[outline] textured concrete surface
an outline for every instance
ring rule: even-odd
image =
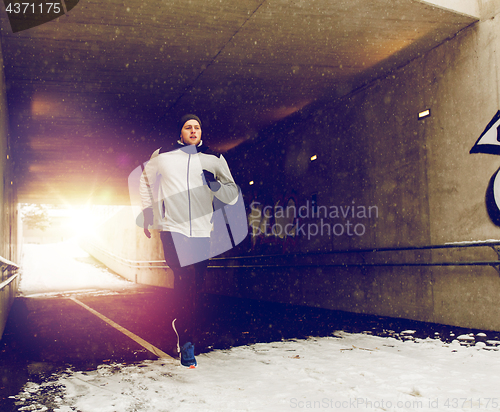
[[[268,126],[320,98],[335,98],[407,62],[441,43],[476,21],[475,17],[414,0],[282,1],[235,0],[220,2],[197,0],[187,2],[178,0],[168,1],[111,0],[106,2],[81,2],[66,15],[32,29],[12,34],[6,12],[0,15],[0,34],[5,63],[11,123],[19,161],[17,182],[21,201],[62,202],[86,202],[90,197],[95,203],[126,204],[127,196],[125,181],[128,172],[147,159],[163,139],[175,138],[176,120],[186,112],[196,111],[204,120],[206,138],[220,150],[227,150],[254,136],[263,126]]]
[[[318,104],[270,129],[258,146],[240,149],[240,159],[248,159],[251,154],[257,161],[248,163],[241,180],[256,182],[248,199],[270,207],[286,204],[291,197],[310,210],[313,201],[328,208],[377,205],[379,213],[371,218],[348,215],[325,218],[311,215],[298,219],[306,227],[352,223],[365,225],[362,235],[303,234],[295,238],[281,239],[276,236],[260,236],[251,247],[253,254],[276,254],[285,251],[310,252],[432,245],[500,238],[500,229],[489,220],[485,205],[485,192],[490,178],[498,168],[498,157],[490,155],[470,155],[469,151],[500,106],[498,88],[499,63],[496,51],[500,43],[498,17],[493,16],[480,22],[401,68],[338,100]],[[260,293],[270,299],[286,300],[298,296],[305,304],[466,326],[500,330],[500,312],[494,303],[500,292],[500,277],[492,267],[464,267],[403,268],[347,269],[321,268],[300,270],[286,267],[269,271],[270,276],[256,275],[253,287],[258,288],[264,278],[288,286],[282,293],[270,293],[281,289],[264,287]],[[497,260],[498,256],[491,248],[446,253],[442,251],[429,252],[421,256],[394,253],[380,256],[388,261],[428,262]],[[430,117],[418,121],[418,112],[431,109]],[[274,160],[268,153],[279,153],[283,155]],[[235,272],[233,282],[243,276]],[[358,259],[366,259],[365,254],[359,254]]]

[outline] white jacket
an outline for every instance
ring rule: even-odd
[[[238,198],[238,188],[234,181],[226,161],[222,155],[211,151],[200,142],[199,146],[185,145],[178,141],[178,148],[168,151],[156,150],[145,165],[140,181],[140,193],[143,209],[153,208],[155,219],[153,227],[160,230],[180,233],[190,237],[209,237],[212,230],[213,196],[228,204],[234,204]],[[217,191],[213,192],[204,182],[202,169],[212,173],[221,185]]]

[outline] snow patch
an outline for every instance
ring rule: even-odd
[[[115,364],[99,366],[96,370],[86,371],[68,370],[39,385],[28,383],[16,398],[18,407],[43,407],[62,412],[73,410],[84,412],[147,411],[279,411],[312,409],[380,411],[429,411],[448,410],[444,404],[451,405],[460,398],[474,399],[474,406],[486,411],[498,410],[499,399],[497,383],[500,378],[500,358],[497,353],[430,339],[410,342],[388,337],[339,332],[330,337],[257,344],[225,350],[218,350],[198,356],[199,368],[192,370],[163,361],[146,361],[132,365]],[[471,410],[467,405],[453,410]],[[470,371],[475,371],[472,380]]]
[[[23,244],[23,262],[19,289],[23,295],[32,297],[41,296],[47,296],[67,293],[71,291],[87,292],[106,289],[114,289],[130,287],[131,283],[98,264],[84,251],[79,247],[76,238],[68,241],[52,244]]]

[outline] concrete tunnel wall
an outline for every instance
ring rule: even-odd
[[[496,51],[500,45],[500,23],[492,2],[486,2],[488,15],[484,19],[453,38],[388,75],[342,97],[334,96],[327,102],[314,104],[260,134],[258,143],[240,146],[227,155],[233,173],[242,187],[249,214],[265,206],[284,206],[292,198],[297,208],[304,206],[305,217],[296,217],[306,232],[295,231],[295,236],[281,236],[268,232],[246,240],[231,255],[277,254],[278,258],[268,259],[266,263],[286,263],[286,267],[270,269],[248,268],[209,269],[207,285],[211,292],[354,312],[396,317],[483,329],[500,330],[500,276],[493,267],[303,267],[293,266],[305,263],[396,261],[436,262],[447,260],[497,260],[497,254],[490,248],[424,251],[385,252],[375,258],[368,252],[327,254],[321,252],[391,247],[438,245],[454,242],[500,239],[500,229],[492,224],[486,212],[484,196],[489,180],[500,165],[500,157],[482,154],[470,155],[469,151],[500,106],[498,81],[500,68]],[[148,244],[141,230],[136,228],[135,233],[124,250],[122,257],[142,261],[152,252],[155,260],[162,260],[159,238]],[[109,249],[117,250],[122,241],[124,219],[118,219],[105,230],[110,236]],[[313,204],[339,214],[327,217],[313,216]],[[431,109],[431,117],[418,121],[417,114],[424,109]],[[309,257],[289,257],[290,252],[315,252]],[[355,214],[342,215],[342,208],[356,207]],[[323,233],[307,234],[308,227],[322,229]],[[261,216],[256,226],[262,229],[266,218]],[[166,274],[156,271],[156,283]],[[270,216],[267,221],[277,223],[279,218]]]
[[[3,71],[3,60],[0,48],[0,234],[0,256],[8,261],[15,263],[19,265],[20,261],[18,242],[18,217],[17,202],[13,170],[14,167],[10,147],[8,125],[8,113],[6,97],[5,82]],[[13,274],[12,270],[2,270],[0,277],[0,338],[1,338],[12,303],[17,292],[19,282],[18,277],[12,281],[8,282]]]
[[[116,273],[129,280],[138,283],[173,288],[173,273],[166,265],[163,259],[163,250],[158,231],[151,231],[152,238],[148,239],[141,228],[135,222],[140,209],[130,206],[124,206],[115,214],[98,228],[94,233],[90,233],[81,239],[80,244],[83,249]]]
[[[500,229],[491,223],[485,208],[485,191],[491,177],[500,165],[500,158],[489,155],[470,155],[469,150],[499,108],[499,68],[497,50],[500,43],[498,14],[490,13],[489,17],[403,67],[361,89],[327,103],[316,105],[267,131],[267,140],[239,155],[243,161],[249,160],[253,149],[253,165],[243,175],[243,181],[255,180],[255,192],[250,198],[264,205],[286,204],[288,198],[296,198],[299,205],[337,206],[378,207],[378,215],[366,218],[363,213],[350,218],[352,224],[363,224],[362,235],[299,236],[289,245],[264,239],[256,249],[257,253],[275,253],[283,249],[308,252],[388,247],[419,246],[500,238]],[[233,288],[230,292],[256,297],[264,295],[270,298],[300,304],[478,328],[500,330],[500,277],[493,267],[449,267],[427,268],[335,268],[274,270],[271,276],[256,269],[245,275],[253,280],[247,285]],[[378,260],[386,261],[497,260],[494,250],[484,249],[387,253]],[[301,225],[322,226],[321,218],[301,218]],[[347,256],[340,254],[336,257],[315,255],[317,261],[342,261]],[[431,109],[431,117],[419,121],[416,114],[425,109]],[[348,220],[341,217],[328,220],[330,224],[346,225]],[[369,261],[371,255],[359,253],[358,257]],[[276,159],[273,154],[281,152],[282,156]]]

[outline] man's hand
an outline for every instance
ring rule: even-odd
[[[151,233],[148,229],[150,225],[151,227],[153,224],[154,217],[152,208],[147,208],[143,210],[144,222],[144,231],[145,235],[149,238],[151,238]]]
[[[202,179],[204,183],[205,184],[209,186],[210,190],[214,192],[219,190],[221,186],[221,185],[215,178],[214,174],[204,169],[202,171]]]

